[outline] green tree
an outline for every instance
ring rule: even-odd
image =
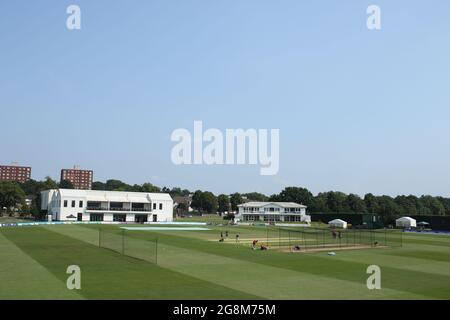
[[[240,193],[234,193],[230,196],[230,200],[231,210],[234,211],[238,211],[238,205],[244,203],[244,199],[242,197]]]
[[[445,209],[445,215],[450,215],[450,198],[438,197],[436,199],[441,202],[442,206],[443,205]]]
[[[376,197],[371,193],[369,193],[364,196],[364,200],[367,211],[367,212],[372,213],[378,213],[379,209],[377,197]]]
[[[201,211],[202,211],[203,205],[203,192],[200,190],[198,190],[194,192],[192,199],[191,206],[194,210]]]
[[[331,212],[339,213],[348,212],[349,210],[348,205],[347,207],[346,200],[347,196],[343,193],[342,192],[338,192],[330,191],[331,192],[327,192],[326,202],[327,206]]]
[[[0,208],[2,211],[5,207],[7,212],[9,212],[13,209],[19,206],[25,206],[25,194],[21,187],[17,183],[11,182],[0,182]]]
[[[218,203],[218,211],[222,213],[231,211],[230,210],[230,200],[229,196],[224,194],[220,194],[217,199]]]
[[[158,187],[150,183],[144,183],[141,188],[141,192],[154,193],[160,193],[161,191],[162,190]]]
[[[167,187],[163,187],[161,191],[161,192],[166,193],[170,193],[171,189]]]
[[[292,202],[309,206],[313,205],[314,197],[312,193],[308,189],[299,187],[286,187],[280,194],[271,196],[269,200],[271,201]]]
[[[268,200],[270,198],[265,195],[257,192],[253,192],[249,193],[246,193],[241,195],[247,197],[248,200],[255,201],[259,201],[263,202]]]
[[[20,186],[24,192],[27,196],[35,195],[36,193],[41,191],[42,182],[31,179],[21,184]]]
[[[58,187],[58,185],[56,181],[51,178],[52,177],[47,176],[44,181],[43,184],[43,190],[57,189]]]
[[[106,188],[106,184],[102,182],[98,181],[96,181],[92,183],[92,190],[107,190]]]
[[[423,214],[432,215],[444,215],[445,213],[445,208],[443,204],[436,198],[428,195],[424,196],[421,196],[419,200],[425,210],[424,209]]]
[[[108,181],[107,179],[105,186],[105,190],[112,191],[131,191],[132,188],[133,187],[125,183],[120,180],[113,179],[109,179]]]
[[[398,205],[399,209],[399,214],[404,215],[414,215],[418,214],[418,207],[420,207],[418,204],[418,198],[414,196],[410,195],[411,196],[405,196],[401,195],[403,196],[397,196],[394,200],[397,205]]]
[[[386,195],[384,195],[380,197],[377,197],[378,209],[377,213],[382,216],[386,224],[387,223],[392,223],[395,217],[399,215],[401,212],[398,206],[392,198]]]
[[[213,193],[207,191],[203,192],[201,190],[197,190],[194,194],[192,199],[191,206],[194,209],[198,211],[204,212],[205,211],[209,213],[216,213],[218,204],[217,202],[217,198],[215,197]]]
[[[181,188],[177,187],[173,187],[169,192],[169,193],[172,197],[179,196],[183,196]]]
[[[203,192],[203,196],[202,207],[203,210],[209,213],[216,213],[217,211],[218,204],[216,196],[212,193],[207,191],[205,192]]]
[[[319,193],[314,199],[313,204],[310,206],[308,206],[308,211],[311,212],[322,213],[326,213],[330,212],[330,210],[327,205],[327,193]]]
[[[366,213],[367,209],[364,200],[363,200],[357,195],[353,194],[349,194],[345,200],[344,207],[348,207],[350,211],[350,212],[359,213]]]
[[[64,189],[74,189],[74,187],[71,181],[67,180],[62,180],[59,184],[59,188]]]

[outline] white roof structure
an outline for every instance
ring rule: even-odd
[[[263,207],[269,205],[276,205],[285,208],[307,208],[307,206],[306,206],[292,202],[246,202],[248,203],[244,203],[237,206],[240,207],[254,207],[258,208]]]
[[[416,220],[410,217],[402,217],[397,219],[396,220],[396,226],[399,227],[417,227]]]
[[[54,199],[76,199],[85,200],[93,202],[111,202],[134,203],[148,203],[168,201],[172,202],[172,199],[170,195],[166,193],[152,193],[136,192],[114,191],[90,190],[66,189],[54,189],[41,192],[42,198],[41,209],[46,210],[49,203]]]
[[[115,191],[91,190],[64,189],[59,189],[61,196],[66,197],[87,197],[91,201],[118,202],[147,202],[149,203],[156,200],[159,201],[167,200],[171,201],[172,199],[169,194],[165,193],[153,193],[137,192]]]
[[[341,219],[336,219],[329,221],[329,223],[347,223],[347,222]]]
[[[335,219],[328,222],[328,223],[330,226],[343,228],[347,228],[347,222],[341,219]]]

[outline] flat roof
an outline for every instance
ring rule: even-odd
[[[50,193],[52,191],[59,194],[62,197],[84,197],[92,201],[98,201],[121,202],[141,202],[145,200],[146,202],[158,200],[159,201],[172,201],[171,196],[167,193],[152,193],[138,192],[118,191],[96,190],[63,189],[51,189],[51,190],[42,191]]]
[[[269,205],[276,205],[285,208],[306,208],[308,207],[297,203],[291,202],[246,202],[248,203],[244,203],[237,206],[240,207],[263,207]]]

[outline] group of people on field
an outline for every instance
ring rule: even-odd
[[[223,232],[220,233],[219,243],[220,242],[224,242],[226,237],[227,239],[229,235],[228,231],[225,231],[225,236]],[[259,240],[253,240],[252,245],[252,249],[255,250],[256,250]],[[261,244],[259,248],[261,249],[259,250],[268,250],[268,247],[265,245]],[[240,241],[240,235],[236,233],[235,238],[237,243],[241,242]]]
[[[253,240],[252,245],[252,250],[256,250],[257,249],[257,245],[259,241],[260,240]],[[260,250],[268,250],[268,247],[262,244],[260,246]]]
[[[253,240],[252,245],[252,250],[256,250],[257,249],[257,245],[259,241],[260,240]],[[259,250],[268,250],[268,247],[265,245],[261,244],[259,248],[261,249]]]
[[[219,242],[224,242],[224,233],[222,232],[221,231],[220,236]],[[225,237],[228,238],[229,234],[228,235],[228,231],[225,231]],[[235,236],[238,237],[238,235]]]

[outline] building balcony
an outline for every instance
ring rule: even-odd
[[[300,215],[305,214],[305,212],[299,211],[243,211],[239,213],[245,214],[249,214],[268,215],[289,215]]]
[[[122,208],[114,207],[110,208],[106,207],[87,207],[86,210],[89,211],[101,211],[120,212],[152,212],[152,210],[151,209],[141,208]]]
[[[116,207],[110,207],[109,210],[112,211],[131,211],[130,208]]]
[[[131,211],[142,212],[149,212],[153,211],[151,209],[141,208],[131,208]]]
[[[93,211],[109,211],[109,208],[107,207],[87,207],[86,210]]]

